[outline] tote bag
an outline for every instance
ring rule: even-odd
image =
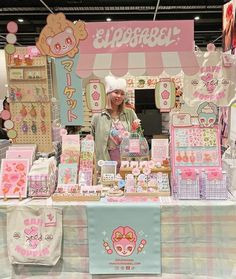
[[[62,210],[57,208],[47,207],[42,208],[36,207],[18,206],[20,207],[10,207],[7,212],[7,235],[8,255],[11,264],[38,265],[43,265],[52,266],[56,264],[61,255],[62,233]]]

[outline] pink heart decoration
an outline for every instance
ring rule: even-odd
[[[201,77],[202,80],[206,82],[209,81],[213,79],[213,74],[209,73],[206,74]]]
[[[31,226],[33,227],[24,230],[24,233],[28,235],[35,235],[36,234],[38,230],[37,227]]]

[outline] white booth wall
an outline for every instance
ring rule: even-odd
[[[7,94],[7,86],[6,88],[7,80],[7,73],[6,68],[5,53],[3,49],[1,49],[0,52],[0,100],[3,100],[4,98]]]

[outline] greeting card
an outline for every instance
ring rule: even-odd
[[[58,185],[65,184],[75,184],[77,183],[77,179],[78,165],[77,163],[74,163],[70,164],[59,164],[58,175]]]
[[[64,150],[76,151],[80,151],[80,135],[78,134],[74,135],[63,135],[62,138],[62,152],[66,151]]]
[[[80,135],[63,135],[62,138],[62,150],[61,159],[61,163],[79,163],[80,151]]]
[[[29,170],[29,160],[27,159],[2,159],[1,167],[0,186],[0,197],[17,198],[22,197],[26,197],[27,195],[27,177]]]
[[[151,142],[151,147],[152,145],[151,152],[151,158],[153,161],[162,163],[165,159],[169,158],[169,148],[168,139],[152,139]]]

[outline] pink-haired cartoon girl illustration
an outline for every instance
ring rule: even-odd
[[[118,255],[126,257],[131,255],[135,249],[136,245],[137,237],[135,232],[131,227],[127,226],[123,227],[124,226],[120,226],[113,230],[111,238],[112,240],[114,249]]]

